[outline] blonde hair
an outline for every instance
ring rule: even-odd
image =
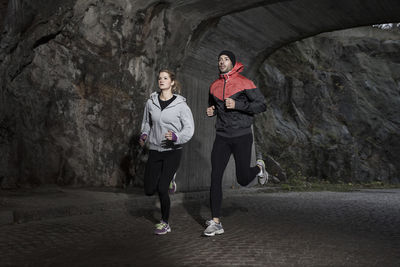
[[[159,71],[159,74],[163,72],[167,73],[168,74],[170,78],[174,83],[172,86],[172,92],[174,93],[181,94],[181,85],[179,81],[177,79],[176,81],[176,76],[174,72],[167,69],[163,69]]]

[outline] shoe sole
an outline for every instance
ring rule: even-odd
[[[265,185],[268,181],[268,173],[265,178],[265,175],[263,178],[259,178],[259,184],[261,185]]]
[[[224,233],[224,230],[222,229],[220,230],[218,230],[214,232],[210,233],[204,233],[205,236],[215,236],[216,234],[219,235]]]
[[[153,234],[160,235],[164,235],[172,231],[171,230],[171,229],[170,229],[165,232],[159,233],[155,233]]]
[[[267,183],[269,177],[267,176],[269,176],[266,170],[265,166],[265,162],[261,160],[262,164],[259,164],[257,163],[258,166],[261,166],[263,174],[263,178],[259,178],[258,180],[261,185],[263,185]]]

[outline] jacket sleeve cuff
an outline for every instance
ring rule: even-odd
[[[142,133],[140,137],[141,140],[145,141],[148,135],[146,134],[148,133]]]
[[[173,132],[172,133],[172,141],[175,142],[179,139],[178,138],[177,135]]]

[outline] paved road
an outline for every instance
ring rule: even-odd
[[[172,206],[171,222],[172,232],[165,236],[156,236],[152,234],[154,222],[159,218],[159,213],[154,209],[134,207],[82,216],[76,216],[4,226],[0,226],[0,266],[400,266],[400,190],[368,190],[351,193],[324,192],[252,194],[242,194],[224,199],[223,207],[223,223],[226,233],[215,237],[202,237],[203,224],[209,213],[209,208],[205,201],[189,201]]]

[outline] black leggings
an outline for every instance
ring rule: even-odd
[[[210,200],[212,217],[220,218],[221,214],[222,196],[222,182],[223,174],[228,163],[231,154],[233,154],[236,168],[236,175],[237,181],[240,185],[245,186],[249,184],[257,175],[260,171],[258,166],[250,167],[252,143],[253,143],[253,134],[247,134],[242,136],[229,138],[217,135],[214,142],[211,157],[212,168],[211,177]]]
[[[146,166],[144,180],[144,186],[145,194],[150,196],[158,192],[161,206],[161,210],[162,220],[168,223],[169,216],[170,210],[170,200],[168,191],[170,182],[172,181],[173,177],[179,166],[180,161],[182,153],[182,149],[168,151],[162,152],[150,150],[148,160]]]

